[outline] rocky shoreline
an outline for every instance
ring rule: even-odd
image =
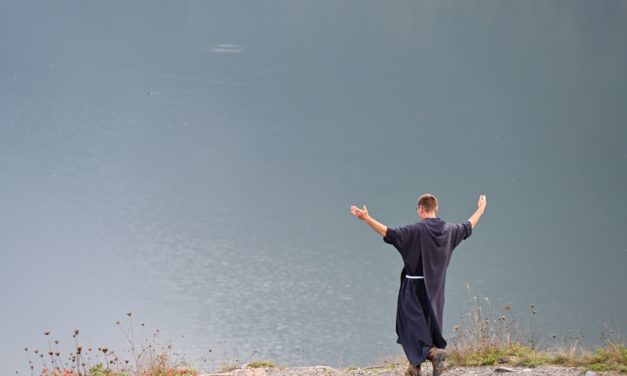
[[[307,367],[296,367],[292,368],[286,367],[252,368],[244,367],[226,372],[209,373],[199,376],[402,376],[405,370],[403,366],[389,366],[362,368],[337,369],[325,366]],[[483,366],[479,367],[453,367],[444,371],[443,376],[460,376],[464,375],[481,376],[499,375],[508,376],[584,376],[617,375],[619,373],[585,371],[583,368],[554,366],[539,366],[534,368],[522,367]],[[431,366],[426,362],[422,367],[422,374],[428,376],[432,374]]]

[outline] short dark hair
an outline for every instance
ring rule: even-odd
[[[422,206],[424,211],[429,212],[431,212],[437,209],[438,205],[438,203],[437,199],[434,195],[430,194],[427,193],[422,195],[418,198],[418,202],[417,206],[419,207]]]

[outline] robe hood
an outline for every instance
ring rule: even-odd
[[[452,248],[444,246],[450,242],[450,231],[447,231],[447,223],[438,218],[429,218],[419,222],[428,235],[421,240],[424,246],[420,246],[423,269],[423,274],[425,277],[425,283],[430,302],[441,329],[443,326],[443,311],[445,300],[445,290],[446,274],[452,252]]]
[[[421,221],[428,234],[430,235],[434,242],[437,246],[441,246],[445,243],[447,238],[446,233],[446,223],[439,218],[428,218]]]

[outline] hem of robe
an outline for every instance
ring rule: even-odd
[[[397,343],[401,344],[410,364],[417,366],[427,359],[429,349],[435,347],[443,349],[447,344],[443,337],[435,314],[429,300],[425,284],[424,279],[411,279],[403,278],[399,291],[397,306],[397,321],[396,325],[397,339]]]

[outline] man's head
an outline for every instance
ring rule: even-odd
[[[421,219],[429,218],[433,218],[437,217],[438,207],[438,202],[436,197],[431,194],[423,194],[418,198],[417,211]]]

